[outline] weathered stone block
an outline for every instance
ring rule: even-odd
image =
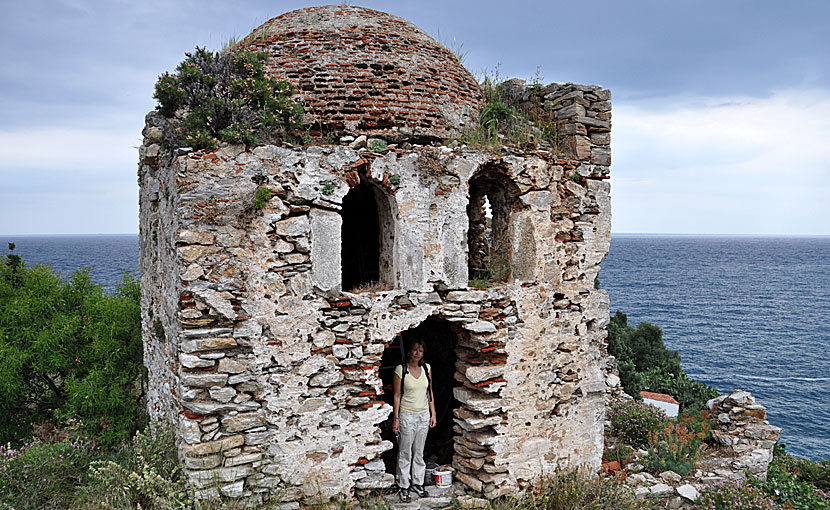
[[[210,338],[199,338],[183,341],[181,344],[181,349],[186,353],[192,353],[212,350],[227,349],[236,347],[237,343],[236,339],[229,337],[212,337]]]
[[[249,413],[242,413],[222,419],[222,424],[226,432],[232,433],[250,429],[265,423],[265,418],[263,414],[259,412],[251,412]]]
[[[190,387],[201,387],[222,386],[227,382],[228,376],[227,374],[204,373],[184,373],[181,379],[183,384]]]

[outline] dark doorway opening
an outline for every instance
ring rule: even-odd
[[[393,389],[392,385],[395,366],[402,363],[401,341],[403,345],[403,352],[407,352],[412,341],[416,338],[424,339],[426,346],[426,362],[431,366],[432,386],[438,423],[428,434],[424,450],[424,458],[428,464],[433,463],[437,465],[451,464],[454,451],[453,411],[460,405],[453,395],[453,388],[459,385],[454,376],[457,357],[456,352],[459,334],[463,334],[460,329],[447,321],[439,318],[430,317],[416,327],[402,332],[385,350],[381,361],[380,374],[384,389],[384,399],[389,405],[393,404]],[[398,452],[398,447],[392,432],[392,415],[381,427],[383,439],[393,441],[394,448],[384,453],[383,458],[387,472],[394,474]]]
[[[344,291],[358,292],[382,290],[393,288],[392,267],[392,249],[394,242],[394,222],[388,196],[373,183],[362,179],[361,183],[351,189],[344,199],[341,213],[343,222],[341,232],[341,263],[342,287]]]

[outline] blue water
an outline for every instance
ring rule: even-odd
[[[92,280],[103,285],[105,290],[113,290],[126,272],[138,274],[138,254],[139,246],[137,234],[116,235],[4,236],[0,236],[0,254],[4,255],[10,253],[7,247],[9,242],[16,244],[13,253],[22,257],[27,265],[44,264],[49,265],[66,279],[76,271],[83,268],[91,269]]]
[[[815,459],[830,458],[830,265],[830,237],[801,238],[771,237],[673,236],[619,236],[612,236],[611,251],[600,272],[601,287],[609,291],[612,312],[618,309],[628,313],[629,323],[648,321],[663,327],[666,346],[680,352],[686,372],[723,392],[738,388],[750,391],[768,410],[768,421],[784,429],[782,439],[791,453]]]
[[[681,353],[684,368],[691,376],[726,392],[738,388],[750,391],[767,409],[770,422],[785,429],[783,439],[791,453],[815,459],[830,458],[830,317],[830,237],[809,238],[694,236],[647,236],[615,235],[600,276],[601,286],[610,293],[612,312],[619,309],[627,313],[631,324],[648,321],[663,327],[665,344]],[[0,253],[7,253],[6,242],[16,242],[16,251],[29,265],[46,262],[65,276],[82,267],[91,267],[93,279],[111,290],[126,271],[138,273],[138,238],[135,234],[115,236],[0,236]]]

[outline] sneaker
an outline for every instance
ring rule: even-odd
[[[400,498],[401,502],[405,503],[409,503],[411,500],[410,494],[409,493],[409,489],[401,489],[400,492]]]
[[[425,498],[430,496],[427,490],[421,485],[413,485],[412,488],[417,495],[421,498]]]

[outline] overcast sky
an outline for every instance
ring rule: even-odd
[[[613,232],[619,233],[830,234],[830,1],[701,0],[479,1],[350,1],[406,18],[448,45],[463,44],[466,66],[474,73],[500,65],[501,77],[533,78],[538,66],[544,82],[571,82],[602,85],[613,92],[612,171]],[[0,25],[0,230],[0,234],[41,233],[135,233],[138,228],[137,152],[145,113],[154,107],[153,86],[160,73],[171,70],[197,45],[217,49],[232,36],[240,38],[274,15],[317,3],[290,1],[47,1],[5,2]]]

